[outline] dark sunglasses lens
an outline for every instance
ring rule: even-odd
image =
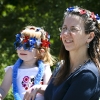
[[[15,43],[15,49],[18,49],[22,46],[21,43],[17,43],[19,42]]]

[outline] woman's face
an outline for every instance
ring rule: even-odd
[[[89,36],[85,34],[84,25],[83,21],[82,20],[79,16],[73,15],[68,15],[67,17],[66,15],[62,28],[61,35],[62,41],[64,45],[66,50],[68,51],[72,51],[81,49],[86,48],[87,49],[86,43]]]
[[[24,50],[22,46],[21,48],[17,50],[18,57],[25,61],[32,61],[37,59],[37,54],[38,56],[37,52],[37,48],[36,50],[34,47],[32,51]]]

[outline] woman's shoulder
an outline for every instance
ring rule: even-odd
[[[92,78],[96,78],[97,81],[99,77],[100,76],[99,71],[96,65],[93,61],[89,60],[91,61],[89,61],[83,65],[75,71],[74,72],[70,74],[70,78],[74,78],[80,76],[82,76],[90,78],[91,75]]]
[[[96,82],[93,84],[96,84],[96,86],[99,80],[99,74],[100,76],[99,71],[95,64],[91,61],[89,61],[89,62],[79,68],[72,73],[71,73],[67,79],[67,80],[71,81],[69,80],[79,80],[85,82],[87,81],[88,82]],[[80,80],[80,79],[81,79],[82,80]]]
[[[87,70],[88,71],[93,73],[94,75],[99,76],[99,72],[98,68],[94,62],[90,60],[88,63],[83,66],[82,71],[86,70],[85,71]]]
[[[96,84],[96,87],[95,87],[95,96],[98,96],[99,95],[100,96],[100,73],[98,68],[96,65],[93,61],[90,61],[89,63],[85,64],[85,66],[83,66],[83,68],[81,68],[81,70],[80,70],[79,75],[81,75],[82,77],[86,77],[84,78],[87,82],[91,80],[91,82],[93,86],[93,82],[94,82],[94,84]],[[94,99],[91,99],[91,100],[94,100]],[[87,78],[87,79],[85,79],[85,78]],[[83,78],[82,78],[83,79]],[[94,81],[93,81],[94,80]],[[91,84],[90,84],[91,85]],[[98,94],[99,93],[99,94]]]

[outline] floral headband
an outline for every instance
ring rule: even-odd
[[[41,39],[43,38],[39,39],[35,37],[24,36],[22,33],[18,33],[20,34],[16,34],[16,41],[14,43],[15,49],[20,49],[22,46],[24,49],[25,50],[29,50],[30,51],[34,48],[46,47],[46,48],[50,47],[50,41],[49,43],[50,37],[50,36],[47,32],[45,36],[47,38],[43,39]],[[41,31],[40,30],[41,28],[37,28],[35,32]],[[32,29],[31,27],[30,29]],[[38,34],[38,33],[37,32],[37,34]],[[43,34],[43,33],[42,32],[42,34]]]
[[[100,18],[98,14],[95,15],[94,12],[91,12],[85,9],[83,9],[77,6],[73,6],[75,7],[71,7],[67,8],[65,13],[68,12],[78,12],[80,15],[87,14],[88,18],[90,18],[95,21],[96,19],[99,24],[100,22]]]

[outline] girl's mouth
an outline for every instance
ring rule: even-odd
[[[28,54],[23,53],[20,53],[20,55],[26,55]]]

